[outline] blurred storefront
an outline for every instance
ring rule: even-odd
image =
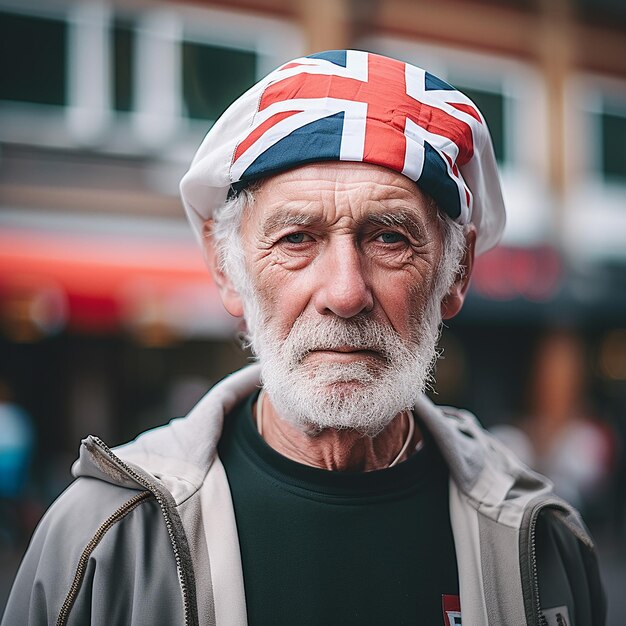
[[[146,406],[134,408],[149,367],[126,365],[142,355],[154,365],[165,351],[189,376],[214,380],[247,358],[231,339],[236,324],[224,313],[181,213],[176,185],[203,134],[229,102],[270,69],[289,58],[316,49],[353,46],[391,54],[423,65],[467,92],[481,107],[491,128],[510,215],[502,247],[478,261],[468,305],[446,333],[447,357],[440,365],[439,397],[470,406],[489,424],[510,419],[524,411],[525,380],[535,345],[552,329],[569,327],[582,335],[589,346],[589,370],[600,405],[614,407],[615,418],[625,413],[623,369],[606,366],[625,357],[617,338],[626,326],[624,284],[626,213],[626,62],[624,54],[626,11],[610,1],[410,2],[406,0],[192,3],[0,2],[3,80],[0,95],[0,299],[3,345],[0,374],[14,385],[46,435],[45,442],[70,454],[78,437],[94,427],[116,439],[133,434],[132,413],[163,404],[164,390],[179,374],[161,370],[160,394],[146,392]],[[80,394],[99,400],[85,415]],[[162,410],[154,421],[168,418]]]

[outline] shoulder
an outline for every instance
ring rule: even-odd
[[[177,585],[176,565],[169,541],[168,533],[159,511],[159,505],[149,492],[121,488],[97,479],[85,477],[75,481],[48,510],[34,534],[15,581],[6,609],[3,624],[92,623],[123,623],[124,610],[136,603],[135,584],[140,580],[145,586],[146,592],[169,577]],[[100,615],[97,607],[114,593],[116,598]],[[68,617],[67,623],[60,620],[63,615]],[[111,611],[117,612],[115,619]]]
[[[88,544],[92,552],[107,538],[107,534],[132,514],[136,517],[141,516],[144,521],[156,512],[154,499],[149,492],[122,488],[94,478],[83,477],[74,481],[46,512],[33,536],[28,552],[39,551],[41,555],[57,562],[76,562]]]
[[[578,513],[552,493],[551,483],[544,477],[528,468],[507,446],[484,430],[476,418],[469,412],[449,407],[436,407],[423,401],[420,405],[420,411],[449,465],[454,486],[451,514],[454,532],[465,539],[457,547],[457,556],[464,554],[472,536],[467,530],[475,522],[480,528],[481,559],[496,571],[518,571],[521,565],[522,585],[527,591],[538,581],[539,608],[531,598],[534,593],[526,593],[527,610],[535,616],[540,608],[549,624],[575,624],[579,626],[602,626],[605,622],[606,606],[594,544]],[[497,540],[503,537],[519,542],[520,560],[508,558],[515,553],[509,545]],[[549,504],[541,509],[536,525],[531,530],[528,526],[531,513],[540,502]],[[558,613],[564,606],[568,612],[570,621],[559,621]],[[505,576],[497,578],[507,582]]]

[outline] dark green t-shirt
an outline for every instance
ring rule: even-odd
[[[448,507],[448,471],[433,442],[425,435],[424,446],[407,460],[392,468],[364,473],[335,472],[311,467],[287,459],[268,446],[258,433],[252,415],[255,393],[227,417],[219,451],[231,488],[240,543],[249,624],[279,625],[420,624],[427,626],[443,626],[442,595],[458,595],[458,575]]]

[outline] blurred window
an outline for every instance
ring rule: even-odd
[[[599,115],[601,147],[601,169],[603,176],[607,179],[618,179],[622,181],[626,181],[626,107],[620,111],[617,107],[613,108],[605,104],[602,111]]]
[[[233,101],[255,83],[258,57],[254,52],[186,41],[182,45],[182,68],[183,96],[186,116],[195,119],[216,120]]]
[[[113,106],[115,110],[126,112],[131,110],[133,106],[134,57],[134,43],[135,35],[132,22],[118,19],[113,23],[112,32],[112,72]]]
[[[622,25],[626,19],[626,4],[621,0],[575,0],[574,4],[577,11],[585,21],[589,21],[614,27],[621,22]]]
[[[454,86],[470,98],[479,108],[486,120],[490,131],[494,147],[495,154],[498,162],[503,164],[507,159],[505,140],[505,124],[506,98],[501,92],[489,91],[459,84],[455,82]]]
[[[217,119],[226,108],[263,75],[281,63],[302,53],[300,29],[286,20],[206,7],[187,6],[158,8],[138,3],[79,2],[28,0],[0,0],[0,141],[65,148],[82,146],[117,154],[142,155],[158,146],[170,145],[173,138],[180,142],[180,155],[191,152],[209,123]]]
[[[67,65],[66,61],[67,25],[63,20],[0,12],[0,84],[0,99],[50,105],[66,105]]]

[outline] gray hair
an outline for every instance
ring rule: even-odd
[[[261,183],[255,183],[228,200],[214,212],[212,230],[205,235],[214,238],[220,268],[230,279],[243,296],[249,294],[252,288],[246,269],[245,258],[240,235],[240,228],[245,210],[254,203],[256,194]],[[437,209],[434,200],[431,200],[432,206],[437,213],[443,238],[443,252],[437,269],[431,302],[439,304],[457,277],[464,269],[461,264],[466,246],[466,229],[455,222],[447,215]]]

